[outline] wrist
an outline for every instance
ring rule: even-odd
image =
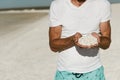
[[[100,40],[99,47],[103,49],[105,49],[109,48],[111,41],[111,39],[107,37],[103,36],[100,36]]]
[[[74,34],[71,38],[72,44],[74,44],[74,46],[77,41],[75,37],[75,36]]]

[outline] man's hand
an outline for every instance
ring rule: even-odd
[[[61,38],[62,26],[58,26],[54,27],[50,27],[49,30],[49,42],[51,50],[55,52],[60,52],[70,48],[76,45],[76,42],[77,44],[79,39],[82,35],[81,34],[77,32],[76,34],[70,36],[65,38]]]
[[[78,42],[79,40],[82,36],[82,33],[81,35],[78,31],[73,37],[73,40],[75,44],[75,46],[79,46],[81,48],[89,48],[93,46],[91,46],[83,45]]]
[[[82,36],[78,31],[73,37],[73,40],[76,45],[78,44],[79,38],[83,37]]]
[[[78,42],[77,40],[75,44],[76,44],[76,46],[79,46],[80,48],[95,48],[98,47],[98,45],[100,41],[100,38],[98,33],[95,33],[95,32],[92,33],[91,34],[93,37],[97,38],[97,43],[93,45],[84,45]],[[76,38],[78,40],[80,39],[80,37]],[[82,35],[81,35],[82,38]],[[79,38],[79,39],[78,39]]]

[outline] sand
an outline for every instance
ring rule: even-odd
[[[4,11],[0,12],[0,80],[53,80],[55,71],[56,69],[56,62],[57,54],[53,53],[49,48],[48,37],[48,28],[49,30],[48,23],[48,10],[35,10],[29,11]],[[120,14],[119,10],[120,8],[120,4],[113,4],[112,7],[112,12],[113,12],[112,16],[113,16],[111,21],[112,27],[112,42],[111,46],[108,50],[104,51],[102,50],[100,51],[101,55],[101,59],[105,68],[105,70],[106,80],[119,80],[120,72],[120,64],[119,60],[120,56],[120,48],[119,44],[120,38],[119,36],[120,32],[119,28],[120,24]]]

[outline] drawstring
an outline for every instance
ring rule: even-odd
[[[73,73],[71,74],[75,75],[76,78],[80,78],[83,74],[79,73]]]

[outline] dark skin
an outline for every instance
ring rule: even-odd
[[[87,0],[71,0],[71,3],[77,7],[79,7]]]
[[[100,32],[101,36],[98,36],[97,34],[99,41],[98,46],[103,49],[105,49],[109,48],[109,47],[111,43],[111,28],[110,21],[106,21],[108,22],[101,23],[100,26],[100,30],[101,34]]]
[[[69,37],[65,38],[61,38],[62,27],[60,26],[54,27],[50,27],[49,30],[49,41],[51,50],[55,52],[59,52],[65,50],[74,46],[79,46],[81,48],[89,48],[100,47],[101,49],[105,49],[109,48],[111,41],[111,33],[110,22],[109,21],[101,23],[100,24],[101,37],[100,35],[96,33],[92,33],[93,36],[97,38],[98,42],[98,44],[93,45],[89,46],[85,45],[82,45],[78,43],[79,38],[83,36],[78,32],[75,34]]]
[[[76,34],[66,38],[61,38],[62,27],[60,26],[56,26],[58,27],[50,27],[49,30],[49,42],[51,50],[55,52],[59,52],[65,50],[74,46],[75,46],[75,43],[77,43],[79,38],[82,36],[80,33],[76,33]]]
[[[87,0],[76,0],[79,2],[85,2]]]
[[[92,35],[97,38],[98,42],[98,44],[93,45],[89,46],[85,45],[82,45],[78,43],[79,38],[83,37],[82,36],[80,32],[76,32],[75,34],[70,36],[66,38],[61,38],[62,29],[62,25],[56,26],[53,27],[53,26],[49,28],[49,42],[51,50],[55,52],[60,52],[70,48],[74,46],[79,46],[81,48],[93,48],[98,47],[102,49],[108,49],[110,45],[111,41],[111,30],[110,21],[105,21],[107,22],[101,22],[99,26],[100,28],[100,34],[93,32]]]

